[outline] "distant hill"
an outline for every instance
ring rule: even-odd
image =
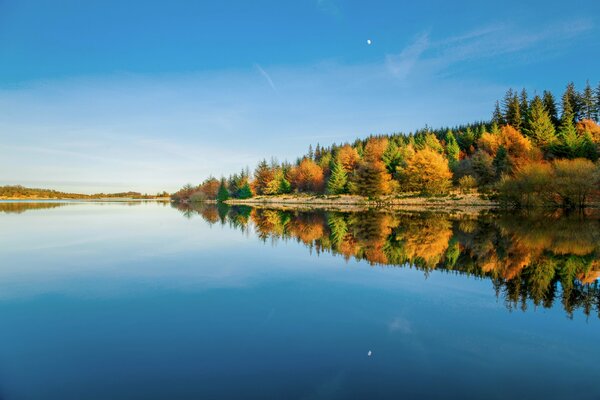
[[[10,186],[0,186],[0,199],[91,199],[114,198],[148,199],[163,197],[167,197],[170,195],[165,192],[154,195],[144,194],[132,191],[116,193],[99,193],[90,195],[77,193],[69,193],[49,189],[29,188],[19,185],[14,185]]]

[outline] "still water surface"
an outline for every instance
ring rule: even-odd
[[[0,203],[0,399],[126,399],[275,398],[328,399],[348,398],[565,399],[600,399],[600,321],[599,317],[600,221],[595,215],[513,215],[451,216],[446,214],[393,212],[298,212],[238,207],[175,208],[163,203]]]

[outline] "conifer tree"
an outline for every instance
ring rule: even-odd
[[[577,134],[577,133],[573,120],[573,113],[570,100],[570,97],[566,91],[562,98],[563,107],[561,119],[561,124],[559,132],[560,143],[555,148],[555,153],[560,156],[571,158],[577,157],[580,151],[581,141]]]
[[[524,133],[528,136],[539,146],[543,148],[548,148],[554,144],[557,141],[555,128],[551,121],[550,117],[543,104],[542,100],[536,95],[531,103],[529,115],[528,127]]]
[[[253,197],[252,190],[248,181],[246,181],[242,187],[240,189],[238,193],[238,198],[243,199],[247,199]]]
[[[588,80],[586,86],[581,97],[582,111],[582,117],[586,119],[595,120],[597,119],[597,107],[593,91]]]
[[[597,88],[596,89],[596,122],[600,122],[600,83],[599,83]]]
[[[521,121],[521,128],[524,129],[527,127],[528,119],[529,107],[528,96],[527,92],[525,88],[523,88],[520,95],[520,103]]]
[[[343,194],[347,193],[347,189],[348,177],[346,172],[339,161],[336,161],[333,165],[331,172],[331,175],[327,184],[327,194]]]
[[[501,145],[498,150],[493,160],[492,165],[493,166],[496,179],[498,179],[504,174],[510,172],[511,167],[507,152],[505,147]]]
[[[494,111],[492,117],[492,123],[494,123],[498,126],[504,125],[505,123],[503,115],[500,108],[499,101],[496,101]]]
[[[229,199],[229,193],[227,189],[226,184],[225,178],[222,178],[220,184],[219,189],[217,195],[217,200],[218,202],[222,202]]]
[[[522,121],[519,98],[516,92],[511,89],[509,89],[506,94],[503,102],[504,106],[504,118],[506,123],[514,127],[515,129],[520,130]]]
[[[563,106],[565,97],[568,98],[570,105],[573,118],[574,122],[580,120],[582,116],[582,106],[581,97],[577,91],[576,91],[574,83],[570,82],[567,86],[565,91],[563,95]],[[563,112],[564,115],[564,109]]]
[[[556,127],[560,126],[559,125],[558,113],[555,99],[553,95],[550,91],[543,91],[543,101],[544,107],[548,114],[552,123]]]
[[[588,159],[592,161],[597,161],[599,156],[597,147],[593,140],[592,134],[588,131],[586,131],[581,139],[580,151],[579,155]]]
[[[448,157],[449,165],[451,169],[458,163],[459,159],[460,149],[458,143],[455,138],[451,130],[448,130],[445,137],[446,145],[446,153]]]

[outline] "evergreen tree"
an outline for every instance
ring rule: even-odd
[[[238,198],[243,199],[247,199],[253,197],[252,190],[249,183],[246,181],[245,183],[240,189],[238,193]]]
[[[309,147],[308,153],[307,157],[312,160],[314,160],[314,154],[312,144],[310,144]]]
[[[583,136],[581,140],[580,150],[579,155],[588,159],[592,161],[597,161],[599,156],[597,147],[593,140],[593,138],[590,132],[586,131]]]
[[[550,91],[543,91],[543,101],[544,107],[549,116],[552,123],[555,127],[559,126],[558,112],[557,109],[556,102],[553,95]]]
[[[225,178],[222,178],[220,184],[219,189],[217,195],[217,200],[218,202],[222,202],[229,199],[229,193],[227,189],[226,184]]]
[[[501,126],[505,124],[504,118],[500,108],[499,101],[496,101],[494,111],[492,117],[492,123],[494,123],[498,126]]]
[[[458,163],[459,159],[460,149],[458,143],[455,138],[451,130],[448,130],[445,137],[446,145],[446,152],[449,161],[449,165],[451,169]]]
[[[510,172],[511,168],[510,162],[508,158],[508,154],[504,146],[500,146],[493,160],[492,165],[493,166],[496,179],[498,179],[504,174]]]
[[[528,127],[524,133],[528,136],[539,146],[543,148],[548,148],[554,144],[557,141],[555,128],[551,121],[550,117],[543,104],[542,100],[536,95],[531,103],[529,115]]]
[[[576,91],[574,83],[570,82],[567,87],[563,96],[563,106],[565,97],[568,98],[571,108],[571,110],[574,121],[580,120],[582,116],[582,108],[581,97],[577,91]],[[563,112],[564,115],[564,109]]]
[[[557,155],[569,158],[576,158],[580,152],[581,141],[577,134],[577,133],[573,120],[573,113],[569,96],[567,92],[563,96],[563,113],[561,117],[561,124],[558,135],[560,139],[560,143],[554,147],[554,151]]]
[[[586,86],[581,97],[582,111],[582,117],[586,119],[595,120],[597,119],[597,113],[598,113],[596,101],[595,100],[593,91],[588,80]]]
[[[331,172],[331,175],[327,184],[327,194],[343,194],[347,193],[347,189],[348,177],[346,172],[338,160],[333,165]]]
[[[506,94],[503,102],[504,108],[504,118],[506,123],[514,127],[515,129],[520,130],[522,122],[522,116],[521,114],[519,98],[516,92],[511,89],[509,89]]]
[[[527,127],[528,119],[529,107],[528,96],[527,92],[525,88],[523,88],[520,95],[520,101],[521,123],[521,128],[524,129]]]
[[[596,90],[596,122],[600,122],[600,82]]]

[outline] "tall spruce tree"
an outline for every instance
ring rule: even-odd
[[[221,178],[220,184],[217,195],[217,202],[221,202],[225,201],[229,199],[229,193],[226,186],[226,182],[225,178]]]
[[[573,110],[571,104],[571,98],[567,92],[564,92],[562,100],[562,110],[561,123],[558,136],[561,142],[554,146],[554,151],[557,155],[569,158],[574,158],[578,156],[580,152],[581,142],[575,127],[574,122]]]
[[[542,148],[547,149],[555,143],[557,139],[555,128],[551,121],[550,117],[544,106],[542,100],[536,95],[531,103],[529,115],[528,126],[524,133],[532,139],[536,144]]]
[[[528,100],[528,96],[527,92],[525,88],[523,88],[520,95],[519,106],[520,104],[521,122],[521,128],[524,129],[526,128],[528,121],[529,104]]]
[[[449,163],[449,167],[452,169],[455,167],[459,160],[460,149],[458,143],[451,130],[448,130],[445,137],[446,145],[445,149],[447,154]]]
[[[504,117],[500,108],[500,106],[499,101],[496,101],[494,111],[492,117],[492,123],[494,123],[498,126],[501,126],[505,124]]]
[[[574,121],[579,121],[582,117],[582,105],[581,96],[576,90],[574,83],[570,82],[567,86],[565,91],[563,95],[563,103],[564,101],[564,97],[567,97],[569,101]]]
[[[555,99],[553,94],[549,91],[543,91],[543,100],[544,107],[548,114],[552,123],[555,127],[555,128],[559,126],[560,121],[558,117],[558,113]]]
[[[594,97],[594,93],[588,81],[587,80],[586,86],[581,96],[582,113],[582,117],[586,119],[595,120],[597,119],[597,105]]]
[[[348,193],[347,187],[348,181],[348,177],[346,172],[339,161],[335,161],[331,170],[331,175],[328,181],[327,186],[327,194],[343,194]]]
[[[504,109],[504,118],[506,123],[512,126],[519,131],[521,129],[522,119],[520,107],[520,103],[519,98],[517,93],[510,88],[506,93],[503,103]]]

